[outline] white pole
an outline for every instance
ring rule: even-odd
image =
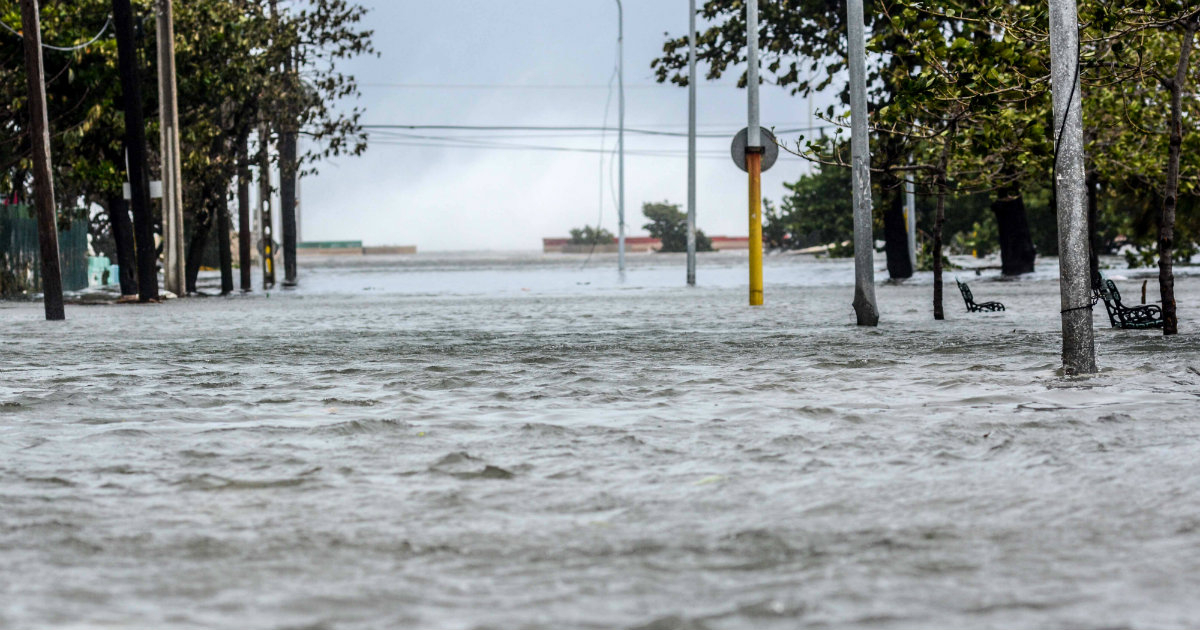
[[[758,0],[750,0],[747,4],[747,23],[748,67],[747,81],[748,99],[748,132],[747,147],[752,148],[762,147],[759,107],[758,44]]]
[[[1050,29],[1052,94],[1056,143],[1055,186],[1057,203],[1060,274],[1060,294],[1063,341],[1062,359],[1065,374],[1088,374],[1097,372],[1092,322],[1086,189],[1085,181],[1082,114],[1078,59],[1078,20],[1075,0],[1050,0]]]
[[[695,286],[696,280],[696,117],[697,113],[696,94],[696,26],[695,22],[696,8],[696,0],[689,0],[689,67],[688,160],[687,263],[687,286]]]
[[[621,0],[616,0],[618,8],[619,29],[618,34],[618,70],[619,92],[619,164],[618,171],[619,189],[618,212],[619,216],[618,261],[620,279],[624,279],[626,270],[625,261],[626,238],[625,215],[625,168],[624,161],[625,157],[624,140],[625,112],[625,100],[623,74],[623,9]]]
[[[848,0],[847,5],[849,68],[852,140],[852,190],[854,210],[855,294],[853,304],[859,326],[877,326],[878,320],[874,284],[874,251],[871,189],[870,184],[870,153],[868,135],[865,72],[865,27],[862,0]]]

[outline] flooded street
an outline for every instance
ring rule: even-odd
[[[959,270],[979,301],[1002,300],[1005,313],[968,314],[947,272],[946,322],[932,320],[930,274],[877,289],[882,324],[875,330],[853,326],[851,261],[768,256],[765,307],[746,307],[744,254],[700,256],[699,289],[686,289],[681,256],[633,256],[628,281],[618,283],[612,258],[553,257],[481,255],[304,263],[299,290],[126,306],[68,306],[66,323],[45,323],[39,303],[0,302],[0,628],[649,629],[880,628],[1196,628],[1200,616],[1200,274],[1177,278],[1181,334],[1112,330],[1100,305],[1095,316],[1099,376],[1071,379],[1056,375],[1061,344],[1056,260],[1041,260],[1036,275],[1011,283]],[[1139,302],[1142,277],[1155,280],[1112,269],[1128,303]]]

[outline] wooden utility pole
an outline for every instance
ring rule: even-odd
[[[28,85],[28,104],[30,116],[30,131],[34,168],[35,201],[41,260],[41,278],[46,320],[65,320],[59,253],[50,152],[49,130],[44,78],[39,9],[36,0],[21,0],[22,24],[25,63]]]
[[[113,20],[118,48],[118,60],[125,124],[125,141],[128,180],[130,184],[136,251],[139,300],[144,302],[158,300],[157,256],[153,222],[149,198],[149,182],[146,167],[146,142],[132,8],[129,0],[112,0]]]
[[[237,152],[238,165],[237,186],[238,218],[238,229],[240,285],[241,291],[248,292],[252,290],[251,267],[251,248],[252,240],[250,214],[250,181],[251,177],[247,145],[247,137],[243,136],[239,139]]]
[[[870,154],[867,118],[865,55],[865,26],[862,0],[849,0],[847,4],[849,85],[851,112],[852,184],[855,264],[855,294],[853,305],[859,326],[877,326],[879,317],[875,298],[873,257],[874,253],[872,203],[870,180]]]
[[[164,282],[166,289],[180,296],[185,294],[185,272],[181,162],[180,155],[172,6],[172,0],[157,0],[157,53],[158,59],[161,145],[162,207],[163,216]]]
[[[1060,294],[1063,343],[1062,359],[1064,372],[1068,375],[1097,373],[1095,353],[1089,265],[1089,242],[1085,180],[1083,133],[1079,69],[1078,26],[1076,0],[1049,0],[1052,93],[1056,147],[1055,156],[1055,186],[1057,206],[1060,273]]]

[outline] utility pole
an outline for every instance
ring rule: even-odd
[[[280,130],[279,145],[280,192],[284,267],[283,287],[294,287],[297,283],[297,263],[296,259],[297,237],[296,204],[297,162],[297,150],[296,113],[291,100],[298,91],[297,78],[295,72],[294,50],[289,50],[284,69],[284,76],[290,93],[287,97],[285,122]]]
[[[879,317],[876,305],[874,281],[874,254],[872,204],[869,167],[870,155],[868,134],[865,71],[865,26],[862,0],[847,0],[849,70],[852,138],[852,182],[855,265],[855,295],[853,303],[858,326],[877,326]]]
[[[620,279],[624,280],[626,271],[625,260],[626,238],[625,215],[625,157],[624,138],[625,116],[625,100],[623,66],[623,9],[621,0],[616,0],[618,11],[618,73],[619,95],[619,133],[618,137],[619,153],[618,179],[619,195],[618,212],[619,216],[618,263]]]
[[[181,296],[186,294],[185,283],[186,279],[184,245],[181,163],[179,138],[172,0],[157,0],[157,53],[158,57],[160,113],[163,229],[164,267],[164,282],[166,290]]]
[[[136,251],[139,300],[143,302],[158,300],[157,256],[153,222],[151,215],[146,164],[146,142],[132,9],[129,0],[112,0],[113,18],[118,48],[118,60],[125,124],[125,142],[128,180],[130,185]]]
[[[261,123],[258,132],[259,150],[259,196],[261,239],[262,243],[263,285],[264,291],[273,287],[275,283],[273,224],[271,204],[270,160],[269,151],[270,133],[267,123]]]
[[[696,26],[695,22],[696,8],[696,0],[689,0],[689,84],[688,137],[687,246],[687,286],[695,286],[696,282],[696,131],[697,106],[696,101]]]
[[[22,30],[28,89],[28,105],[30,117],[30,135],[33,157],[34,191],[40,251],[43,300],[46,320],[53,321],[65,319],[51,162],[48,118],[45,91],[39,8],[35,0],[21,0]]]
[[[747,5],[747,24],[748,64],[747,79],[748,101],[748,117],[746,163],[749,176],[749,285],[749,305],[754,306],[763,304],[762,239],[761,196],[761,179],[763,150],[759,105],[758,48],[758,0],[748,0]]]
[[[1069,375],[1095,373],[1097,369],[1095,354],[1089,262],[1089,244],[1083,139],[1083,126],[1079,77],[1077,8],[1075,0],[1049,0],[1052,94],[1056,142],[1055,185],[1057,206],[1060,273],[1060,294],[1063,341],[1062,355],[1064,372]]]
[[[238,163],[237,184],[239,263],[240,286],[241,292],[250,292],[252,288],[251,267],[251,242],[252,238],[250,220],[250,170],[246,135],[242,135],[238,141],[237,156]]]

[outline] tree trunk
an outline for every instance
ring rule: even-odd
[[[1026,210],[1021,193],[1017,185],[997,191],[997,199],[990,205],[997,222],[1002,264],[1002,274],[1006,276],[1014,276],[1033,272],[1036,255],[1028,222]]]
[[[231,240],[230,236],[231,228],[227,196],[222,193],[216,207],[217,215],[217,231],[219,250],[219,257],[221,276],[221,295],[229,295],[234,289],[232,263]]]
[[[935,219],[932,242],[933,270],[934,279],[933,298],[934,320],[944,320],[943,297],[943,280],[942,245],[943,227],[945,215],[945,203],[946,189],[944,172],[936,175],[937,197]]]
[[[1090,255],[1089,261],[1092,290],[1099,290],[1101,286],[1098,257],[1100,246],[1098,230],[1098,185],[1099,177],[1097,172],[1093,169],[1086,174],[1085,183],[1087,190],[1088,214],[1088,224]]]
[[[251,255],[252,241],[250,213],[250,197],[249,188],[251,176],[248,159],[247,138],[243,136],[239,141],[238,148],[238,165],[237,188],[238,216],[239,234],[238,232],[240,284],[242,292],[248,292],[252,290],[251,268]]]
[[[193,228],[186,251],[186,290],[190,293],[197,293],[197,276],[202,263],[204,251],[214,218],[213,208],[208,201],[209,192],[206,186],[202,193],[205,197],[202,207],[203,211],[198,213],[193,224]]]
[[[1180,171],[1180,158],[1182,138],[1182,94],[1186,85],[1188,63],[1198,23],[1193,20],[1186,23],[1175,76],[1170,82],[1171,103],[1169,153],[1166,183],[1159,226],[1158,252],[1159,256],[1159,279],[1164,335],[1175,335],[1178,331],[1177,313],[1174,292],[1173,263],[1174,249],[1173,245]]]
[[[122,296],[132,296],[138,294],[135,272],[136,267],[133,228],[129,213],[128,204],[122,195],[111,195],[108,199],[108,216],[115,243],[120,289]]]
[[[884,225],[885,249],[888,273],[891,279],[905,279],[913,277],[913,269],[908,250],[908,237],[905,213],[905,192],[902,183],[892,175],[885,175],[883,179],[883,188],[885,193],[883,221]]]

